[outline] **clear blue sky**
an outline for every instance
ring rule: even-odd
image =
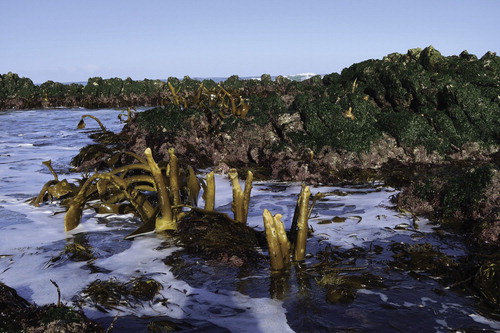
[[[394,0],[265,0],[176,0],[0,0],[0,75],[11,71],[40,83],[49,80],[63,82],[84,81],[93,76],[141,79],[165,79],[171,76],[211,77],[216,76],[259,76],[264,73],[274,75],[310,72],[322,74],[338,72],[356,62],[372,58],[379,59],[387,54],[395,52],[405,53],[410,48],[432,45],[444,55],[459,54],[463,49],[481,57],[487,51],[500,52],[500,0],[424,0],[416,1]]]

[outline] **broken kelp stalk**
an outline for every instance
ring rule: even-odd
[[[84,118],[88,117],[89,118],[94,119],[99,125],[103,133],[104,133],[108,132],[101,121],[96,117],[92,115],[83,115],[77,126],[78,129],[84,129],[86,126],[86,122],[85,124]]]
[[[266,208],[263,213],[263,218],[270,258],[271,266],[271,270],[282,270],[288,266],[290,262],[290,243],[287,238],[283,222],[281,221],[282,215],[278,214],[273,216]]]
[[[55,181],[59,181],[57,173],[55,171],[52,166],[51,161],[52,160],[46,160],[48,161],[43,161],[42,164],[43,164],[48,167],[48,168],[52,174],[54,178]]]
[[[232,183],[233,195],[232,211],[233,211],[235,220],[242,223],[246,223],[248,215],[248,210],[253,178],[253,173],[250,171],[247,172],[247,177],[245,183],[245,187],[242,191],[238,178],[238,174],[235,168],[230,170],[228,175]]]
[[[297,205],[295,211],[290,232],[290,238],[293,239],[294,245],[293,251],[291,251],[291,244],[286,234],[283,222],[281,221],[282,215],[277,213],[274,217],[267,209],[264,210],[263,215],[264,224],[271,263],[272,270],[283,270],[290,262],[290,252],[293,252],[293,261],[303,261],[305,257],[308,229],[308,220],[312,210],[315,201],[324,196],[320,193],[316,194],[313,203],[309,205],[311,193],[308,186],[303,185],[297,201]]]

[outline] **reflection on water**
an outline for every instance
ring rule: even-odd
[[[235,267],[208,262],[187,253],[171,240],[160,235],[147,235],[130,242],[122,238],[137,228],[138,220],[131,215],[98,214],[90,210],[85,211],[81,225],[70,234],[64,233],[62,208],[55,203],[32,207],[24,202],[33,197],[52,176],[42,162],[51,159],[55,170],[70,181],[79,175],[68,173],[70,160],[81,147],[91,142],[85,133],[94,129],[76,130],[76,125],[82,114],[96,114],[110,130],[118,131],[122,125],[117,121],[118,110],[58,110],[0,112],[0,281],[16,288],[21,295],[39,304],[56,302],[57,296],[50,279],[60,286],[64,303],[78,302],[88,315],[108,325],[119,311],[120,316],[114,331],[157,329],[177,328],[182,331],[220,332],[224,331],[279,332],[294,331],[405,332],[492,331],[500,329],[500,322],[495,321],[491,309],[477,307],[476,300],[447,287],[456,282],[439,275],[445,269],[453,271],[467,252],[458,236],[432,233],[432,224],[391,209],[390,198],[396,191],[378,184],[348,187],[321,187],[312,189],[312,193],[323,192],[326,196],[317,203],[310,220],[311,232],[306,261],[281,274],[271,273],[266,261],[242,267]],[[300,184],[273,182],[254,183],[248,224],[262,231],[262,210],[283,214],[286,228],[290,227]],[[125,284],[151,278],[163,286],[157,295],[134,306],[121,305],[103,310],[97,303],[84,301],[90,297],[83,290],[99,281]],[[229,181],[220,175],[217,179],[217,210],[231,213],[231,193]]]

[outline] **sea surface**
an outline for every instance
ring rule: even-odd
[[[116,316],[113,332],[146,332],[148,327],[159,326],[163,320],[176,322],[186,332],[424,332],[500,332],[500,322],[494,320],[491,311],[472,296],[455,292],[437,277],[394,267],[394,248],[405,245],[429,244],[450,257],[460,259],[467,251],[459,238],[445,233],[435,233],[433,224],[426,220],[395,209],[389,200],[398,191],[378,183],[342,187],[330,186],[310,188],[313,194],[320,192],[326,195],[315,206],[309,222],[313,231],[308,241],[308,258],[304,264],[292,268],[288,275],[277,278],[265,264],[255,268],[238,269],[207,263],[196,258],[181,257],[185,269],[169,259],[180,249],[162,235],[148,234],[131,241],[123,237],[138,227],[139,221],[132,215],[97,214],[92,210],[86,210],[81,223],[75,230],[65,234],[63,225],[64,209],[54,201],[34,207],[25,202],[39,193],[45,183],[54,177],[42,163],[50,159],[60,178],[73,182],[82,175],[70,172],[70,160],[84,146],[92,142],[87,134],[100,128],[88,118],[86,130],[77,130],[76,126],[82,115],[91,114],[100,118],[108,130],[119,131],[123,125],[117,117],[123,110],[52,109],[38,110],[0,111],[0,281],[16,289],[21,296],[39,305],[57,302],[57,291],[51,280],[59,286],[64,304],[80,306],[88,316],[108,327]],[[358,274],[374,276],[380,284],[358,288],[353,299],[342,303],[328,302],[326,289],[316,282],[321,278],[314,266],[317,251],[336,253],[341,263],[360,270]],[[96,280],[126,282],[137,278],[151,278],[163,284],[160,295],[152,301],[123,303],[113,308],[103,308],[85,299],[84,289]],[[282,215],[288,229],[301,183],[256,182],[253,187],[248,224],[262,231],[262,211],[266,209]],[[218,175],[217,180],[216,209],[231,214],[231,189],[229,181],[224,175]],[[62,253],[66,245],[81,241],[92,248],[93,258],[86,261],[76,261]],[[349,278],[351,273],[340,271],[339,276]]]

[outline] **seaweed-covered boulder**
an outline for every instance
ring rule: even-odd
[[[179,221],[178,228],[175,233],[179,238],[181,244],[190,254],[198,256],[214,264],[225,264],[238,267],[248,264],[255,263],[262,259],[262,255],[258,253],[257,248],[260,244],[259,239],[263,240],[256,231],[243,223],[236,222],[230,218],[225,214],[213,212],[212,213],[206,212],[201,213],[194,211],[189,216]]]
[[[452,165],[444,167],[430,169],[414,179],[412,183],[401,191],[395,199],[398,206],[419,215],[427,216],[445,226],[449,226],[470,232],[475,236],[469,239],[477,245],[500,249],[500,229],[498,223],[500,216],[500,194],[500,173],[497,166],[490,164],[481,165]]]

